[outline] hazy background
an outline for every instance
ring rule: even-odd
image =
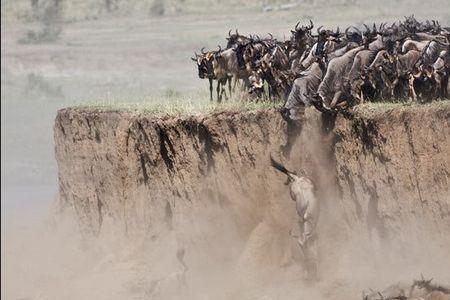
[[[450,25],[450,0],[393,0],[341,0],[328,1],[320,0],[299,1],[253,0],[242,1],[206,0],[70,0],[1,0],[1,201],[3,233],[8,226],[28,224],[47,211],[57,192],[57,168],[55,160],[52,127],[58,108],[103,99],[119,98],[123,101],[147,101],[145,95],[175,95],[207,89],[207,83],[197,78],[197,70],[190,58],[195,50],[205,47],[216,48],[218,44],[225,45],[225,37],[229,29],[238,29],[241,34],[255,33],[263,36],[270,32],[280,39],[289,38],[290,29],[300,20],[305,23],[311,18],[316,25],[341,26],[402,19],[404,15],[415,14],[419,19],[428,18],[437,19],[443,24]],[[8,246],[2,233],[2,261]]]

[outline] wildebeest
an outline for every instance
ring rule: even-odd
[[[336,58],[330,61],[325,75],[321,83],[318,88],[317,98],[318,98],[326,109],[331,109],[336,107],[341,102],[347,104],[350,96],[350,92],[348,75],[353,64],[354,58],[358,52],[364,49],[364,46],[360,46],[349,51],[342,56]]]
[[[317,253],[314,253],[315,243],[317,236],[316,228],[320,211],[319,201],[315,195],[315,187],[311,179],[304,175],[299,175],[286,169],[283,165],[275,161],[271,155],[270,159],[272,167],[285,174],[288,176],[287,184],[289,184],[291,198],[294,202],[295,200],[300,230],[300,235],[296,241],[302,250],[306,260],[306,270],[310,278],[315,278],[317,275],[317,266],[318,262],[316,257]]]
[[[311,103],[312,105],[310,96],[316,92],[325,71],[325,67],[324,63],[320,60],[316,61],[308,69],[300,73],[300,76],[295,80],[292,88],[289,95],[284,107],[286,111],[288,117],[292,120],[299,120],[303,116],[305,107],[309,106]]]

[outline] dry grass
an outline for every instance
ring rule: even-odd
[[[140,97],[133,99],[125,99],[111,97],[89,102],[76,106],[77,108],[95,111],[124,111],[128,112],[150,114],[153,116],[180,116],[203,115],[213,113],[228,111],[232,112],[253,111],[264,109],[276,108],[282,106],[281,102],[265,101],[258,101],[244,100],[237,98],[233,98],[229,100],[224,100],[218,104],[216,100],[210,101],[206,93],[200,91],[193,93],[182,94],[174,93],[166,93],[161,95]]]
[[[440,108],[450,109],[450,99],[439,101],[433,101],[429,103],[423,104],[416,103],[394,102],[370,102],[358,105],[353,108],[353,112],[358,115],[364,117],[374,117],[372,116],[383,114],[393,110],[404,110],[419,109],[423,109],[431,107]]]

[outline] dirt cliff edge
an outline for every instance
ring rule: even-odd
[[[403,107],[371,113],[356,112],[350,117],[339,116],[330,122],[313,111],[308,111],[300,136],[294,143],[289,159],[283,157],[281,149],[288,141],[289,128],[276,110],[250,112],[213,114],[202,117],[175,117],[157,118],[143,114],[124,112],[93,111],[68,108],[59,111],[55,123],[56,156],[59,168],[60,200],[65,206],[73,208],[84,231],[93,235],[99,235],[105,227],[112,227],[128,236],[146,236],[153,237],[174,231],[180,244],[206,243],[211,251],[220,255],[223,244],[228,240],[239,240],[228,249],[240,253],[241,259],[267,263],[283,264],[288,256],[289,231],[296,223],[295,209],[288,195],[283,176],[269,166],[268,159],[271,152],[291,169],[303,168],[315,179],[323,206],[319,229],[327,244],[337,249],[354,231],[394,247],[399,240],[421,239],[433,232],[433,237],[447,241],[450,228],[450,105],[442,103],[437,105]]]

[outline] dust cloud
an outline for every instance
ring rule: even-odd
[[[370,288],[378,290],[398,281],[408,283],[422,274],[439,282],[449,282],[450,257],[448,240],[438,240],[431,232],[427,239],[403,241],[378,241],[368,236],[364,230],[357,230],[350,236],[345,232],[339,232],[343,220],[335,220],[340,215],[324,212],[319,223],[319,280],[315,282],[308,281],[304,275],[304,262],[295,242],[288,234],[288,228],[271,219],[269,211],[250,234],[240,228],[226,210],[209,208],[202,213],[193,217],[197,221],[189,227],[179,231],[166,229],[153,236],[147,236],[140,239],[128,239],[110,223],[97,239],[89,239],[80,234],[73,215],[51,211],[46,217],[27,224],[11,224],[2,227],[2,298],[7,299],[302,299],[306,298],[321,299],[360,299],[362,291]],[[326,210],[339,208],[331,203],[326,203]],[[284,195],[278,201],[291,202],[288,195]],[[177,255],[180,250],[185,253],[181,263]],[[178,216],[178,222],[183,222],[183,216]],[[184,262],[188,266],[186,271],[183,266]]]

